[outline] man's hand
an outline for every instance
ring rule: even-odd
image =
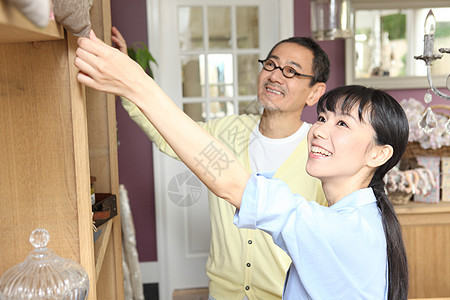
[[[117,48],[122,52],[128,55],[127,48],[126,40],[123,37],[120,32],[117,28],[113,26],[111,29],[112,37],[111,35],[111,40],[115,43]]]

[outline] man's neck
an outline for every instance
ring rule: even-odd
[[[287,113],[276,111],[270,111],[264,110],[260,121],[259,130],[261,134],[269,138],[275,139],[284,138],[289,136],[293,134],[300,128],[303,123],[300,118],[300,114]]]

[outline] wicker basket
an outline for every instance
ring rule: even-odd
[[[436,149],[425,149],[421,147],[420,143],[416,142],[409,142],[407,146],[406,150],[403,156],[403,158],[414,158],[418,156],[450,156],[450,146],[444,146],[440,148]]]
[[[390,192],[388,195],[389,200],[390,200],[393,205],[402,205],[406,204],[410,201],[413,194],[404,192],[397,191],[395,192]]]

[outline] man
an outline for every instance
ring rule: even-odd
[[[311,126],[300,119],[304,107],[314,105],[325,91],[329,72],[329,61],[325,52],[310,38],[295,37],[281,41],[274,46],[265,60],[260,60],[262,68],[258,78],[258,101],[263,108],[262,116],[248,115],[233,115],[199,124],[233,151],[240,163],[250,172],[274,172],[274,176],[287,182],[293,192],[298,193],[323,205],[326,203],[319,181],[309,176],[305,171],[307,152],[306,134]],[[212,231],[209,257],[206,266],[207,274],[210,280],[209,286],[210,300],[262,300],[281,299],[286,273],[291,261],[287,255],[274,244],[270,236],[261,231],[236,228],[233,223],[234,207],[225,201],[221,201],[210,191],[209,196],[211,227]],[[128,100],[122,98],[122,105],[133,119],[161,151],[175,158],[177,156],[138,108]],[[113,40],[121,51],[126,53],[126,42],[117,30],[113,28]]]

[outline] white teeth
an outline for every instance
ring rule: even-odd
[[[269,88],[267,88],[267,90],[274,93],[280,95],[284,95],[280,92],[275,90],[273,90]]]
[[[331,153],[324,149],[316,146],[311,146],[311,152],[315,154],[318,154],[326,156],[331,156]]]

